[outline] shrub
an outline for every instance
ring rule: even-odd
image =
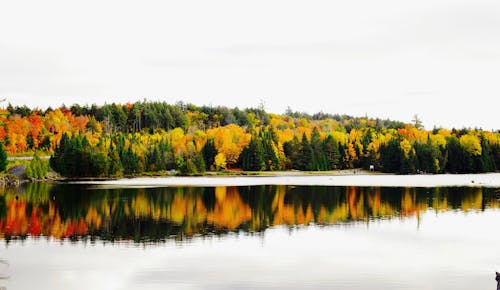
[[[47,175],[49,171],[49,164],[47,160],[43,160],[36,154],[35,154],[32,160],[27,165],[25,173],[27,178],[31,178],[40,179],[47,177]]]

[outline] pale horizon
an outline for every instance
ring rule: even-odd
[[[283,114],[288,106],[297,111],[312,114],[319,112],[395,120],[410,123],[416,113],[429,131],[432,127],[500,129],[498,110],[500,91],[498,80],[500,76],[500,3],[493,1],[420,1],[416,3],[389,1],[374,2],[365,0],[347,3],[287,1],[255,1],[250,5],[230,1],[166,3],[162,1],[131,2],[121,1],[89,1],[78,4],[55,0],[41,2],[27,0],[3,3],[0,16],[0,97],[15,105],[44,108],[77,103],[81,105],[134,102],[142,100],[191,103],[198,106],[207,105],[246,108],[264,103],[266,111]]]

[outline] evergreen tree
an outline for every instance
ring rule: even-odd
[[[395,138],[391,138],[387,144],[381,145],[380,150],[382,171],[385,172],[393,172],[391,173],[399,172],[402,164],[402,158],[404,154],[401,149],[398,140]]]
[[[395,171],[395,173],[402,174],[412,174],[416,172],[415,166],[416,160],[416,159],[415,155],[412,150],[410,150],[407,157],[403,154],[405,153],[401,151],[401,159],[400,157],[401,162],[400,167],[399,169]]]
[[[182,174],[186,174],[187,172],[187,166],[185,158],[181,155],[176,155],[175,158],[175,162],[176,170],[177,170]]]
[[[200,152],[195,152],[191,159],[193,160],[194,165],[196,168],[196,173],[203,173],[206,171],[206,167],[203,156],[202,155]]]
[[[453,136],[451,136],[447,138],[447,158],[446,171],[450,172],[451,173],[459,173],[463,171],[462,168],[463,167],[461,163],[462,158],[460,157],[462,153],[462,150],[459,143],[457,138]]]
[[[159,147],[158,145],[153,145],[153,147],[148,156],[147,161],[147,169],[150,171],[157,171],[164,170],[165,168],[165,162],[162,160]]]
[[[262,158],[264,162],[265,166],[264,170],[272,170],[279,169],[279,164],[278,159],[276,155],[274,142],[273,139],[271,132],[267,131],[266,131],[262,133],[261,141],[262,147]],[[255,161],[258,162],[259,160]]]
[[[181,171],[182,174],[188,174],[190,175],[198,173],[198,170],[195,164],[192,159],[188,158],[184,160],[186,161],[185,162],[186,166],[184,167],[184,171]]]
[[[27,146],[29,149],[33,149],[34,147],[34,141],[32,133],[33,132],[29,132],[26,137],[26,140]]]
[[[0,171],[5,171],[7,167],[8,162],[7,158],[7,154],[3,147],[3,145],[4,144],[0,143]]]
[[[330,170],[340,169],[340,160],[341,156],[339,150],[339,145],[337,141],[330,135],[329,135],[325,138],[323,146],[326,158],[327,164],[327,169]]]
[[[299,158],[300,146],[300,142],[297,136],[294,136],[292,140],[284,143],[283,146],[284,153],[285,155],[288,160],[288,167],[291,168],[295,169],[299,169],[300,165]]]
[[[163,169],[168,170],[175,169],[175,161],[173,149],[168,141],[162,140],[161,140],[158,145],[158,149],[160,156],[159,155],[162,171]]]
[[[491,155],[493,156],[493,160],[495,165],[496,170],[500,170],[500,144],[497,144],[497,145],[490,147],[491,151]]]
[[[242,170],[250,170],[249,167],[249,145],[245,147],[244,147],[238,158],[237,165],[237,166],[242,168]]]
[[[214,139],[213,138],[209,138],[202,149],[202,153],[205,165],[210,169],[214,166],[215,156],[217,155],[217,151],[215,147]]]
[[[79,171],[79,176],[96,176],[94,173],[93,166],[92,164],[93,160],[91,159],[94,149],[89,142],[87,138],[83,138],[81,145],[82,150],[79,154],[81,157],[79,163],[80,165],[78,169]]]
[[[322,142],[321,142],[319,130],[315,127],[312,132],[311,139],[311,146],[313,154],[312,155],[311,166],[311,170],[315,170],[317,171],[322,170],[326,170],[328,169],[327,160],[325,154],[325,153]]]
[[[116,149],[114,145],[113,147],[113,143],[111,143],[109,151],[109,163],[110,163],[108,172],[107,173],[108,176],[121,176],[123,171],[123,169],[118,151]]]
[[[372,158],[375,156],[371,156],[369,155],[373,152],[370,152],[368,150],[370,143],[372,143],[373,139],[372,134],[374,134],[373,129],[371,128],[366,129],[365,127],[365,132],[361,139],[362,148],[363,148],[362,152],[359,153],[361,157],[362,167],[369,169],[369,165],[373,165]]]
[[[340,169],[349,169],[350,167],[350,166],[349,162],[345,162],[347,161],[345,160],[349,161],[347,160],[350,158],[346,157],[347,152],[346,151],[346,146],[340,143],[339,143],[340,163]]]
[[[474,172],[474,162],[471,154],[464,149],[459,142],[457,137],[453,136],[447,137],[447,153],[448,159],[446,165],[446,170],[451,173],[467,173]]]
[[[302,139],[300,149],[298,156],[298,168],[296,169],[308,171],[312,169],[312,161],[313,153],[312,148],[308,139],[305,133],[304,133],[302,137]]]
[[[56,147],[53,154],[50,159],[50,164],[53,169],[57,172],[64,176],[66,172],[65,171],[65,165],[64,167],[65,162],[63,158],[64,158],[64,154],[66,149],[69,145],[69,136],[65,133],[64,133],[61,138],[60,142]]]
[[[492,154],[491,149],[489,145],[485,139],[484,136],[481,136],[481,143],[482,151],[481,155],[477,157],[477,162],[476,171],[479,172],[489,172],[496,171],[496,167],[493,155]]]
[[[429,173],[439,173],[439,167],[438,150],[432,146],[431,142],[424,143],[426,144],[416,143],[414,145],[416,157],[416,168],[422,171]]]
[[[121,162],[123,166],[123,170],[125,174],[131,174],[139,172],[138,167],[139,159],[137,155],[133,152],[131,144],[130,144],[127,150],[124,151],[122,156],[121,157]]]
[[[25,174],[27,178],[41,179],[46,177],[49,169],[47,162],[48,161],[42,160],[41,160],[39,156],[35,153],[32,160],[26,165],[26,167]]]
[[[266,166],[264,162],[262,143],[258,137],[254,135],[251,140],[248,146],[244,148],[240,156],[241,165],[243,170],[250,171],[258,171],[265,170]]]

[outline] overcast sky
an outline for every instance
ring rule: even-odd
[[[182,101],[196,104],[255,107],[262,101],[269,112],[283,113],[288,106],[295,110],[313,113],[318,111],[395,119],[408,122],[417,113],[429,130],[434,126],[455,127],[481,127],[485,129],[500,129],[499,99],[500,93],[500,1],[469,0],[377,1],[368,0],[330,1],[203,1],[72,1],[0,0],[0,95],[13,104],[44,107],[60,105],[122,102],[146,99],[171,102]]]

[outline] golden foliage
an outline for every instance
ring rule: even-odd
[[[460,137],[460,143],[464,148],[464,149],[472,155],[475,156],[481,155],[482,150],[479,138],[475,136],[470,134],[467,134]]]

